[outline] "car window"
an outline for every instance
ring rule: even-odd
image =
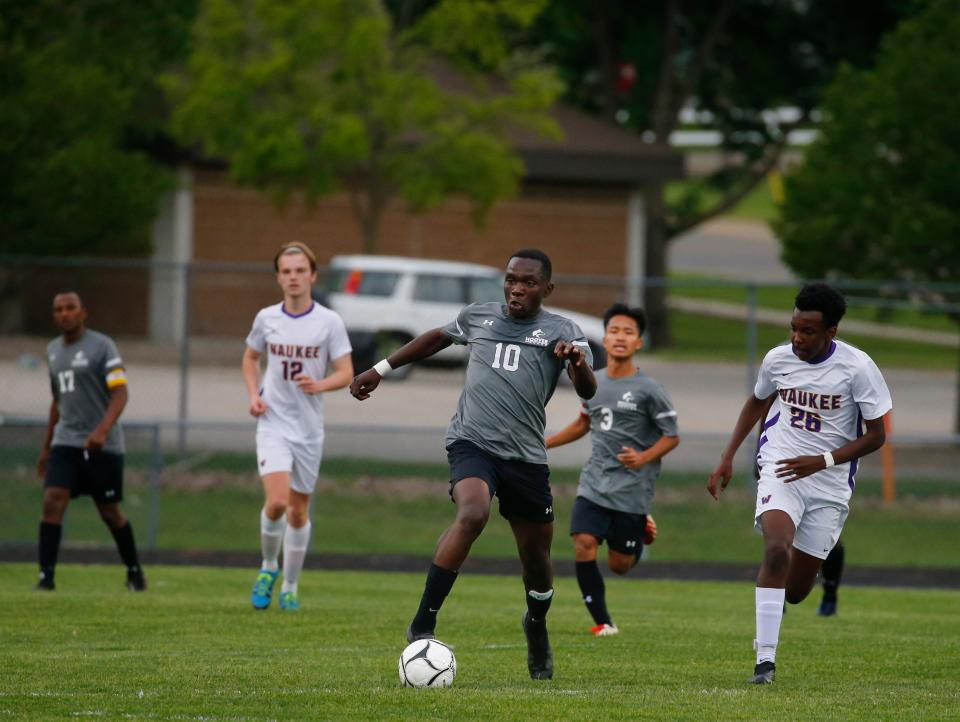
[[[441,303],[464,304],[463,278],[457,276],[430,274],[420,274],[416,276],[413,300]]]
[[[329,271],[327,282],[327,289],[332,292],[383,297],[392,296],[399,278],[400,273],[392,272],[337,268]]]
[[[504,300],[503,282],[501,278],[497,277],[475,277],[469,279],[468,303],[484,303],[496,301],[500,301]]]

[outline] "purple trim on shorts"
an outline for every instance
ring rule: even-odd
[[[293,314],[287,311],[284,304],[281,304],[281,309],[284,314],[291,318],[295,319],[300,318],[310,313],[314,308],[315,304],[312,300],[310,307],[305,311],[299,314]]]
[[[829,349],[822,355],[808,361],[809,364],[818,364],[824,362],[832,356],[836,349],[836,343],[833,341],[831,341]]]

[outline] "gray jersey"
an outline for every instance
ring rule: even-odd
[[[589,417],[592,436],[592,453],[581,473],[577,494],[603,507],[635,514],[648,514],[653,501],[655,481],[661,466],[660,459],[636,469],[628,469],[616,458],[624,445],[642,451],[651,447],[661,436],[677,436],[677,415],[667,393],[661,385],[641,372],[622,378],[610,378],[604,370],[597,374],[598,391],[592,399],[583,401],[582,413]]]
[[[48,344],[47,353],[51,390],[59,412],[59,419],[54,431],[52,445],[83,447],[89,434],[99,425],[109,405],[111,388],[126,384],[126,378],[121,357],[114,342],[106,335],[87,329],[77,342],[65,346],[62,335]],[[103,451],[120,454],[124,453],[124,442],[122,430],[118,422],[109,430]]]
[[[584,350],[591,365],[593,361],[585,336],[576,324],[567,318],[543,310],[533,319],[515,319],[508,314],[504,303],[471,304],[460,311],[456,320],[441,329],[456,343],[469,345],[469,358],[464,388],[446,436],[447,446],[457,440],[468,440],[497,457],[544,464],[547,460],[544,438],[545,408],[554,391],[564,364],[554,354],[554,347],[559,340],[574,342]]]

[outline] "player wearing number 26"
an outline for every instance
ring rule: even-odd
[[[522,620],[528,648],[528,669],[533,679],[551,679],[554,665],[545,620],[553,595],[550,553],[554,517],[544,436],[546,405],[554,391],[560,375],[565,369],[581,398],[590,398],[597,392],[589,346],[581,330],[570,320],[542,309],[541,304],[553,291],[551,260],[540,250],[529,249],[516,252],[509,260],[504,277],[505,302],[467,305],[447,326],[428,331],[354,379],[350,392],[359,400],[367,399],[391,369],[432,355],[453,343],[469,346],[469,359],[464,389],[444,440],[450,464],[450,494],[457,507],[456,520],[439,538],[419,608],[407,631],[408,641],[434,637],[437,614],[473,544],[487,524],[494,495],[499,499],[499,513],[508,521],[515,537],[522,566],[527,608]]]
[[[826,284],[807,284],[796,297],[789,344],[773,348],[764,358],[752,396],[745,402],[720,462],[708,480],[708,490],[715,499],[731,480],[733,455],[773,399],[773,407],[765,426],[775,432],[761,437],[757,457],[759,473],[755,521],[763,536],[764,552],[756,587],[756,666],[749,682],[759,684],[772,683],[784,601],[796,605],[810,593],[822,563],[838,541],[847,515],[859,458],[880,448],[885,441],[883,416],[893,408],[889,390],[878,368],[867,354],[835,338],[847,304],[841,295]]]
[[[242,365],[251,414],[258,419],[256,437],[258,468],[266,495],[260,516],[262,563],[250,597],[255,610],[268,608],[279,572],[279,554],[282,546],[284,578],[279,601],[281,609],[299,611],[298,578],[303,566],[311,530],[309,514],[310,498],[316,487],[324,440],[323,393],[346,387],[353,375],[351,349],[344,323],[336,313],[312,301],[311,288],[316,279],[316,259],[308,246],[296,242],[283,245],[273,261],[284,301],[259,311],[247,339]],[[266,371],[260,384],[260,358],[267,354]]]

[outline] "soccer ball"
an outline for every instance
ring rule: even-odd
[[[406,687],[422,688],[435,687],[446,687],[452,684],[457,672],[456,660],[452,650],[444,643],[434,639],[423,639],[415,641],[405,648],[401,654],[398,667],[401,683]]]

